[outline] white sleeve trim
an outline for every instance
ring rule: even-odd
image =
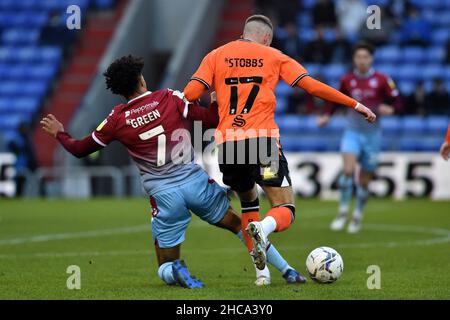
[[[106,147],[107,145],[102,142],[96,137],[95,132],[92,132],[92,135],[91,135],[95,142],[102,146],[102,147]]]
[[[186,119],[188,115],[189,107],[189,103],[187,102],[185,102],[185,104],[183,112],[183,118],[185,118]]]

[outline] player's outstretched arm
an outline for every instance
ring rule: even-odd
[[[296,84],[302,88],[310,94],[328,101],[339,104],[344,105],[348,107],[353,108],[364,116],[367,121],[372,123],[376,120],[376,116],[371,110],[360,103],[335,89],[309,76],[305,76]]]
[[[58,140],[65,149],[76,157],[81,158],[86,156],[103,148],[95,142],[91,135],[87,136],[81,140],[74,139],[65,131],[63,126],[53,114],[49,114],[40,121],[43,130],[49,135]]]

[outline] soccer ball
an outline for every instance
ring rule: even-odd
[[[330,283],[334,282],[342,275],[344,266],[343,260],[339,253],[335,250],[329,247],[320,247],[313,250],[308,256],[306,262],[306,268],[308,273],[312,280],[321,283]]]

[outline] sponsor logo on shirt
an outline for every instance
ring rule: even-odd
[[[234,127],[238,127],[241,128],[245,126],[246,125],[246,121],[243,117],[242,115],[237,115],[234,119],[232,126]]]
[[[125,118],[127,118],[131,115],[139,114],[148,110],[148,109],[152,109],[158,106],[159,104],[159,102],[158,101],[154,101],[150,103],[139,107],[140,108],[137,108],[125,111]]]

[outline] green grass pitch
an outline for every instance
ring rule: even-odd
[[[150,229],[150,216],[148,202],[142,199],[99,199],[83,201],[51,200],[0,200],[0,299],[253,299],[450,299],[450,202],[433,202],[426,200],[409,200],[401,202],[390,200],[373,200],[368,203],[364,228],[359,235],[329,232],[328,226],[336,211],[336,202],[297,199],[297,221],[287,232],[271,236],[271,240],[292,265],[304,273],[306,256],[314,248],[322,245],[331,246],[342,254],[345,266],[343,275],[335,284],[321,285],[310,281],[305,285],[287,285],[276,270],[272,269],[272,286],[262,288],[253,286],[255,272],[244,246],[229,232],[210,226],[195,218],[188,229],[187,239],[182,248],[182,256],[188,264],[192,273],[202,279],[207,286],[201,290],[191,290],[167,286],[157,277],[157,267]],[[69,290],[66,286],[67,275],[66,270],[70,264],[81,267],[81,290]],[[369,265],[378,265],[381,269],[381,289],[368,290],[367,285]],[[263,202],[263,211],[268,209],[267,202]]]

